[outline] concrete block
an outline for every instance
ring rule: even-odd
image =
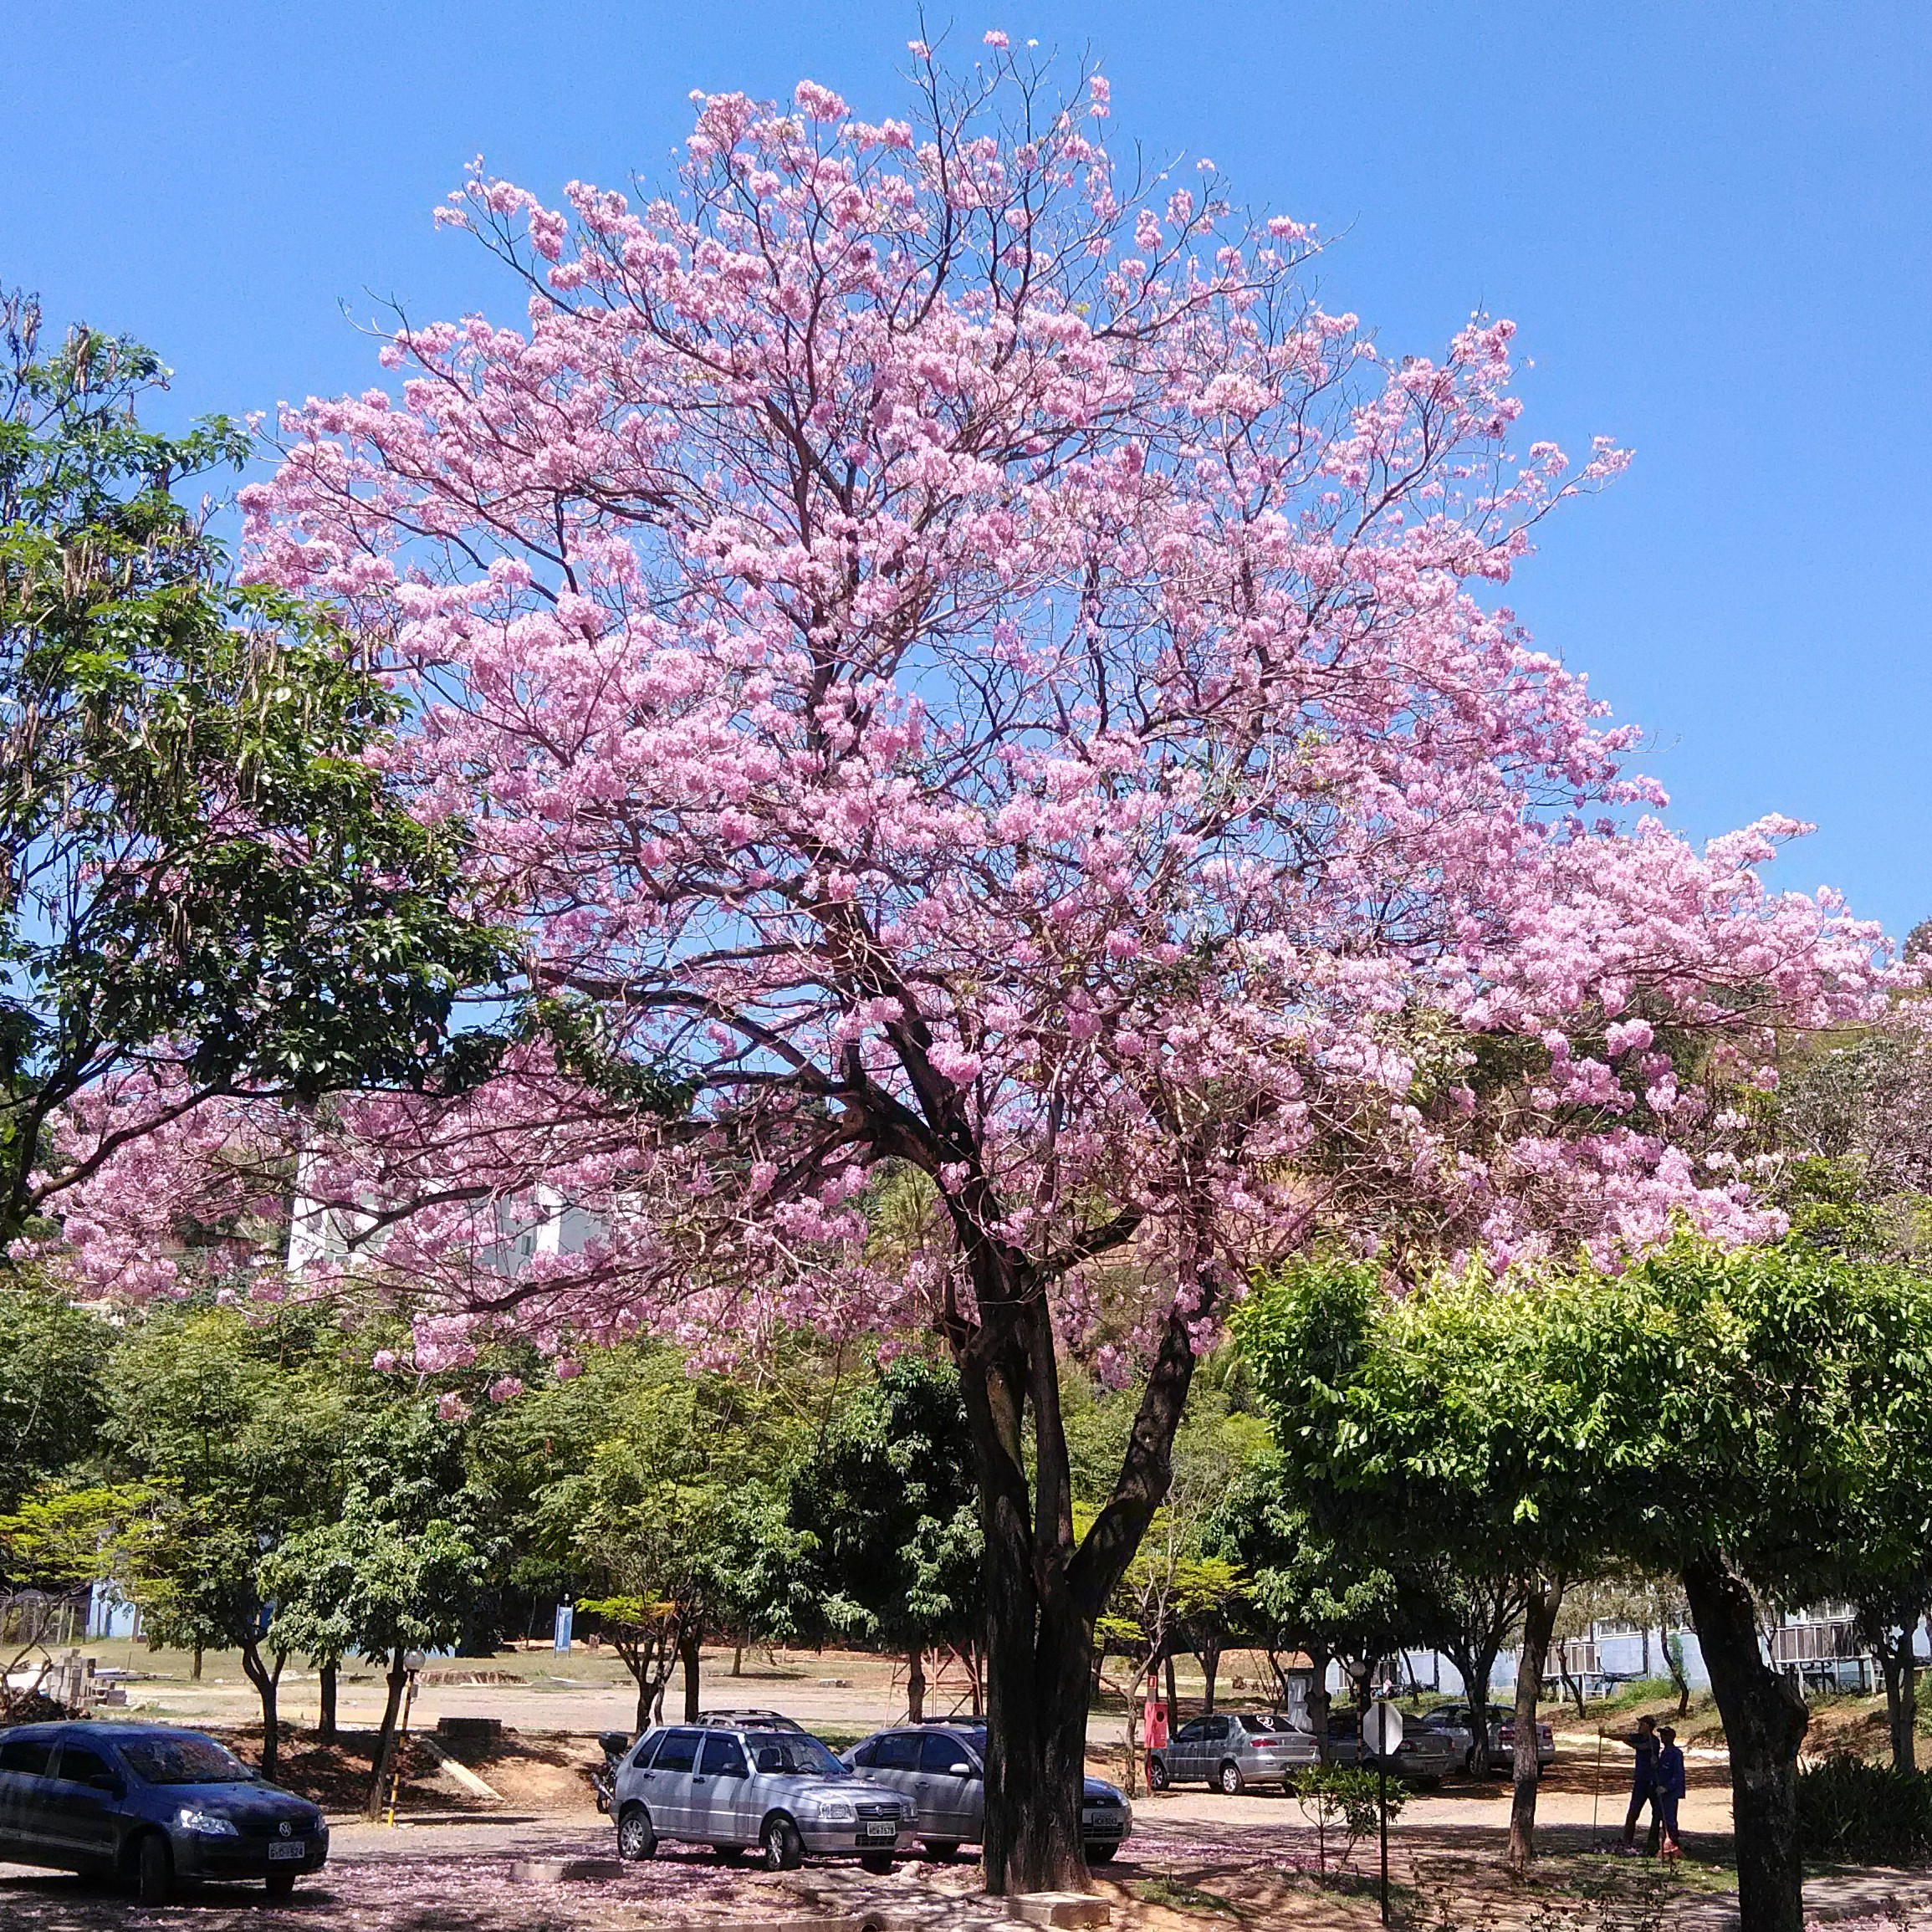
[[[616,1859],[583,1858],[550,1858],[514,1861],[511,1869],[512,1882],[521,1883],[550,1883],[574,1881],[610,1879],[620,1876],[625,1867]]]
[[[1112,1909],[1106,1900],[1082,1894],[1050,1892],[1015,1895],[1006,1902],[1014,1918],[1023,1923],[1055,1928],[1089,1928],[1110,1925]]]

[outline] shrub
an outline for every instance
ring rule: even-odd
[[[1872,1764],[1850,1752],[1838,1752],[1799,1772],[1797,1787],[1801,1843],[1806,1861],[1904,1866],[1932,1863],[1932,1778],[1919,1772]]]
[[[1362,1766],[1327,1764],[1312,1766],[1295,1775],[1292,1789],[1299,1808],[1317,1831],[1319,1870],[1325,1870],[1327,1848],[1331,1839],[1341,1838],[1340,1862],[1346,1865],[1359,1840],[1377,1831],[1378,1778],[1375,1772]],[[1398,1782],[1389,1781],[1387,1794],[1388,1817],[1394,1820],[1406,1802],[1406,1794]]]

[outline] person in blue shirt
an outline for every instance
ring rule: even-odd
[[[1685,1766],[1683,1751],[1676,1745],[1674,1730],[1667,1725],[1657,1731],[1660,1746],[1657,1758],[1655,1808],[1662,1827],[1662,1857],[1674,1860],[1680,1856],[1678,1827],[1678,1807],[1686,1790]]]
[[[1639,1718],[1635,1732],[1619,1740],[1634,1753],[1633,1786],[1623,1830],[1623,1848],[1628,1853],[1634,1851],[1637,1825],[1646,1806],[1652,1807],[1652,1835],[1655,1834],[1658,1821],[1656,1808],[1656,1768],[1659,1747],[1654,1717],[1646,1715]]]

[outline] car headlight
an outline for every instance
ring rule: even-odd
[[[232,1819],[216,1812],[194,1807],[182,1807],[176,1814],[176,1824],[181,1829],[204,1836],[234,1837],[239,1836],[238,1827]]]
[[[852,1824],[856,1822],[856,1813],[853,1805],[848,1802],[839,1800],[822,1801],[818,1807],[817,1814],[820,1822],[832,1824]]]

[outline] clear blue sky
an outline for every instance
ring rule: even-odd
[[[1532,428],[1579,448],[1601,431],[1636,448],[1631,474],[1551,527],[1511,598],[1539,637],[1651,733],[1676,824],[1698,838],[1776,809],[1821,825],[1776,869],[1793,887],[1832,882],[1897,932],[1932,911],[1932,803],[1926,784],[1932,437],[1932,8],[1921,4],[1745,5],[1205,0],[1168,6],[974,0],[974,11],[928,10],[969,57],[986,27],[1101,56],[1114,82],[1113,145],[1213,156],[1246,197],[1341,234],[1321,272],[1328,305],[1357,309],[1391,349],[1429,351],[1477,304],[1519,320]],[[417,317],[519,304],[464,241],[433,232],[429,212],[474,154],[536,189],[663,172],[686,125],[689,89],[783,93],[803,74],[836,87],[871,119],[895,110],[915,8],[857,0],[606,5],[536,0],[57,5],[0,0],[0,279],[39,289],[51,313],[141,335],[174,365],[184,414],[371,385],[381,372],[345,315],[394,295]]]

